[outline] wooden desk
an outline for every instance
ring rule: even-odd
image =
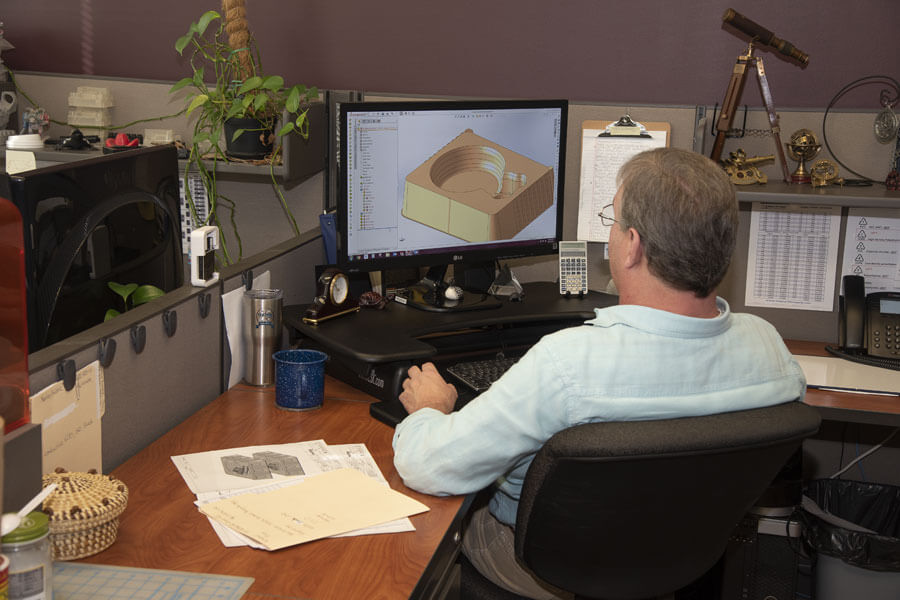
[[[432,596],[455,555],[461,524],[470,502],[462,497],[435,497],[418,493],[404,486],[394,467],[391,443],[393,429],[369,417],[368,406],[372,397],[328,377],[323,408],[306,412],[285,411],[274,406],[274,386],[260,389],[240,384],[222,395],[113,471],[129,488],[129,503],[122,517],[117,541],[103,552],[83,560],[93,563],[223,574],[256,578],[244,598],[384,599]],[[235,447],[303,441],[323,438],[327,444],[364,443],[392,488],[429,505],[429,512],[410,517],[417,531],[320,540],[272,552],[243,547],[226,549],[193,503],[195,499],[169,457],[176,455]]]
[[[808,388],[805,402],[819,409],[823,419],[878,425],[900,426],[900,397],[892,396],[852,393]],[[817,342],[786,340],[786,344],[793,354],[816,356],[833,356],[824,349],[824,344]]]

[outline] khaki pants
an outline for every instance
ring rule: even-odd
[[[540,580],[515,558],[513,528],[500,522],[489,512],[485,504],[474,511],[462,541],[462,552],[481,574],[498,586],[514,593],[538,600],[573,599],[573,594],[558,589]]]

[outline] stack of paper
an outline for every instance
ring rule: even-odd
[[[231,547],[245,545],[262,549],[273,550],[325,537],[409,531],[415,530],[407,516],[427,511],[429,507],[390,488],[364,444],[328,445],[322,440],[306,442],[228,449],[171,457],[192,492],[196,494],[198,507],[208,518],[224,545]]]

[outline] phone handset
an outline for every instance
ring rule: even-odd
[[[839,309],[839,347],[851,352],[865,351],[865,342],[864,338],[866,305],[864,277],[856,275],[844,275],[843,280],[843,294],[840,298]]]

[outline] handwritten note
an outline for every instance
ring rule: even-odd
[[[67,392],[62,381],[56,382],[30,397],[32,422],[42,424],[42,473],[49,473],[59,466],[69,471],[84,472],[93,468],[102,473],[101,420],[105,410],[103,376],[97,360],[77,371],[75,385]]]
[[[603,225],[599,217],[600,212],[604,206],[613,202],[613,198],[617,190],[616,180],[620,167],[632,157],[640,152],[667,145],[667,131],[651,131],[652,137],[648,138],[627,136],[598,137],[605,129],[583,127],[582,132],[582,148],[577,239],[593,242],[609,242],[609,227]]]

